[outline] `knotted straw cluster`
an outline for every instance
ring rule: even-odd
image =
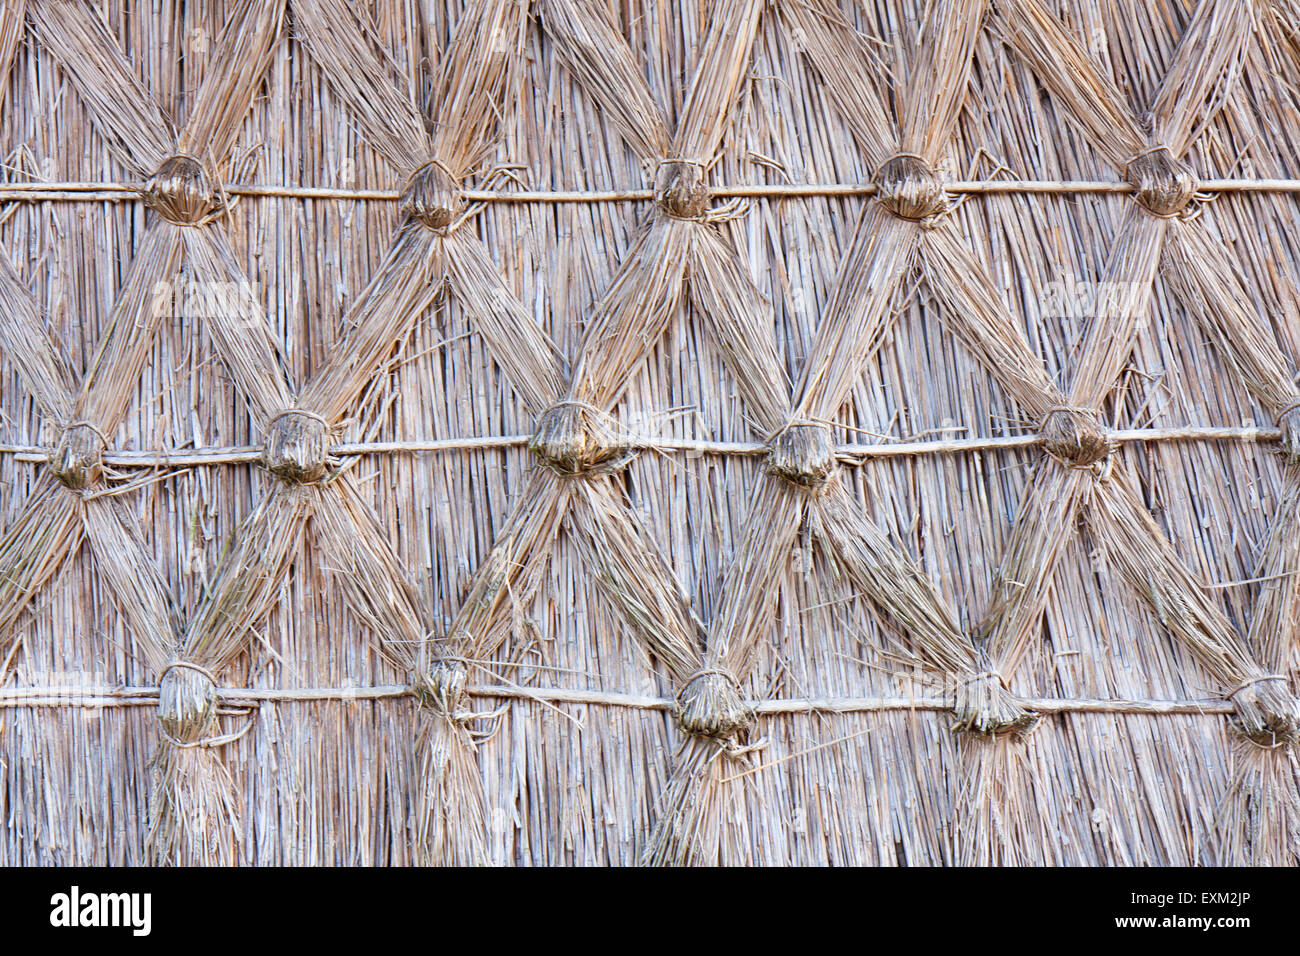
[[[461,217],[465,209],[463,190],[444,166],[440,162],[432,161],[414,171],[409,178],[399,201],[399,209],[402,214],[436,231],[446,231]]]
[[[200,161],[188,155],[171,155],[164,159],[145,186],[143,196],[147,204],[166,220],[179,225],[199,225],[217,215],[226,204],[222,193]]]
[[[330,425],[323,417],[307,411],[295,409],[282,412],[271,419],[264,445],[262,463],[268,471],[287,482],[308,483],[319,481],[328,474],[332,466],[330,451],[332,440]]]
[[[1101,427],[1096,412],[1088,408],[1057,407],[1050,410],[1039,429],[1045,451],[1066,465],[1077,467],[1085,467],[1101,461],[1107,457],[1113,449],[1113,444]]]
[[[894,215],[912,221],[925,221],[940,215],[946,208],[946,196],[940,178],[923,156],[899,153],[890,157],[877,171],[875,181],[877,187],[876,200]]]
[[[731,674],[719,669],[705,669],[692,676],[678,694],[676,700],[676,714],[678,725],[684,733],[725,741],[730,739],[753,723],[754,717],[753,710],[744,701],[739,684]]]
[[[824,487],[837,471],[837,456],[829,427],[817,423],[791,422],[770,438],[767,459],[767,471],[797,485],[814,490]]]
[[[593,405],[567,399],[547,408],[538,419],[537,426],[528,443],[529,450],[560,476],[593,475],[618,471],[636,455],[630,442],[621,432],[617,423],[609,415]]]
[[[710,192],[704,181],[704,165],[698,162],[676,159],[665,159],[658,165],[654,185],[654,198],[657,205],[668,215],[682,219],[698,219],[706,212],[711,200]]]
[[[65,487],[75,491],[85,490],[99,481],[103,476],[102,457],[108,443],[104,436],[91,422],[74,422],[63,430],[50,461],[51,472]]]
[[[1178,215],[1185,209],[1196,193],[1197,187],[1195,176],[1186,164],[1174,158],[1168,146],[1157,146],[1138,154],[1125,165],[1123,178],[1134,187],[1133,199],[1152,215],[1166,217]]]

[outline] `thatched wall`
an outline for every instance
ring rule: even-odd
[[[1294,576],[1300,568],[1296,271],[1298,12],[1291,0],[888,0],[625,0],[388,0],[355,6],[339,0],[4,0],[1,10],[0,521],[0,861],[8,863],[308,863],[1207,864],[1298,860]]]

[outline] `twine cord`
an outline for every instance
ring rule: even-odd
[[[1251,678],[1244,680],[1231,691],[1224,696],[1228,699],[1231,699],[1250,686],[1260,683],[1277,680],[1285,682],[1287,679],[1286,675],[1278,674],[1268,674]]]
[[[250,716],[244,727],[237,731],[228,734],[212,735],[192,741],[185,741],[176,737],[159,723],[158,729],[161,736],[173,746],[180,749],[209,748],[216,748],[238,740],[247,734],[253,727],[255,716]],[[209,669],[192,661],[174,660],[167,664],[159,674],[159,685],[164,682],[168,674],[174,670],[187,670],[202,675],[209,683],[215,701],[216,698],[216,677]]]
[[[201,665],[193,662],[181,660],[175,660],[168,663],[159,674],[159,680],[160,684],[172,670],[185,669],[198,673],[207,679],[215,689],[217,680],[211,671]]]

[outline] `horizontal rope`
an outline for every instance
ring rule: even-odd
[[[0,201],[128,201],[139,199],[145,184],[98,182],[53,182],[0,185]],[[942,184],[945,192],[968,195],[1017,193],[1073,195],[1086,194],[1129,194],[1137,188],[1125,181],[992,180],[988,181],[953,181]],[[583,203],[653,201],[652,189],[570,191],[558,190],[465,190],[464,197],[467,202],[504,203]],[[873,196],[877,190],[875,183],[827,184],[758,184],[711,187],[710,195],[720,198],[785,198],[855,196]],[[221,187],[229,195],[270,198],[333,199],[360,201],[399,201],[401,190],[356,189],[287,185],[231,183]],[[1268,193],[1300,193],[1300,179],[1209,179],[1196,182],[1201,193],[1257,192]]]
[[[35,707],[77,707],[88,708],[154,706],[158,698],[158,687],[85,688],[87,687],[0,688],[0,708]],[[1227,715],[1235,712],[1233,705],[1223,700],[1177,700],[1029,698],[1022,701],[1028,709],[1043,714],[1090,713],[1168,715]],[[897,697],[755,699],[745,703],[759,715],[917,711],[947,712],[953,709],[952,699]],[[470,696],[534,701],[552,704],[561,703],[584,704],[669,712],[676,706],[673,699],[613,692],[545,687],[526,687],[499,685],[469,685],[465,690]],[[269,702],[356,701],[414,697],[417,689],[406,684],[361,687],[272,689],[217,688],[217,701],[230,707],[247,707]]]
[[[870,459],[1027,448],[1041,444],[1043,439],[1036,433],[1017,436],[869,444],[855,443],[836,445],[836,454],[843,459]],[[112,467],[158,468],[257,463],[262,459],[262,446],[223,446],[197,450],[123,451],[106,452],[101,460]],[[342,443],[330,447],[329,453],[336,457],[495,449],[527,446],[530,435],[511,435],[385,442]],[[1177,427],[1104,431],[1105,435],[1116,443],[1151,443],[1181,441],[1239,441],[1248,443],[1277,442],[1281,437],[1280,429],[1253,427],[1185,426]],[[663,438],[659,439],[633,439],[630,444],[635,449],[720,455],[759,456],[767,453],[769,445],[759,442],[729,442]],[[10,444],[0,446],[0,454],[13,455],[18,462],[47,463],[53,451],[51,447]]]

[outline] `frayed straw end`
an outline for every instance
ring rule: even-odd
[[[1300,741],[1300,704],[1290,691],[1284,678],[1274,677],[1251,680],[1242,684],[1237,690],[1228,695],[1236,710],[1239,726],[1244,736],[1257,745],[1271,749]]]
[[[722,741],[728,740],[750,725],[754,719],[754,713],[745,703],[738,683],[730,675],[718,670],[707,670],[699,673],[689,680],[677,698],[676,717],[679,725],[686,734]]]
[[[221,760],[208,748],[179,748],[164,741],[151,764],[154,774],[151,798],[151,812],[146,844],[148,859],[155,865],[188,866],[231,866],[240,863],[240,827],[241,807],[233,780]]]
[[[1030,733],[1041,719],[1039,715],[1024,708],[1016,697],[1004,687],[998,674],[990,672],[972,677],[958,684],[954,709],[957,718],[952,730],[959,733],[968,733],[986,737],[1009,736],[1019,739]]]
[[[575,401],[565,401],[552,406],[541,414],[535,431],[528,443],[529,450],[556,473],[565,477],[587,474],[605,474],[619,469],[633,458],[635,453],[610,416],[591,405]]]
[[[1300,779],[1294,751],[1277,748],[1263,748],[1246,739],[1239,739],[1233,749],[1232,759],[1234,771],[1215,826],[1224,838],[1221,862],[1231,866],[1296,866],[1300,861]]]
[[[422,707],[420,711],[420,728],[416,741],[416,798],[414,806],[415,862],[419,865],[484,866],[489,863],[486,826],[487,816],[481,778],[473,745],[465,728],[443,715]]]
[[[729,762],[723,759],[725,751],[712,741],[698,737],[687,741],[659,799],[657,817],[641,853],[640,865],[653,867],[732,864],[740,861],[725,858],[724,847],[731,843],[724,830],[729,821],[744,821],[745,813],[734,803],[740,788],[723,782],[723,772]]]
[[[799,486],[814,490],[821,490],[835,473],[838,467],[836,452],[828,427],[814,423],[790,423],[776,433],[769,442],[767,461],[768,472]]]

